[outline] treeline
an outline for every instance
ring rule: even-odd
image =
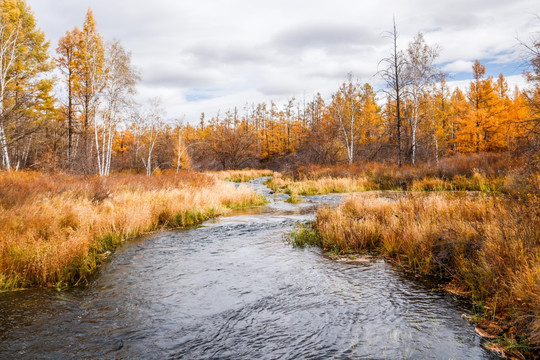
[[[379,105],[373,88],[368,84],[359,85],[349,81],[343,84],[327,103],[318,95],[307,103],[290,101],[280,110],[273,102],[269,105],[264,103],[245,108],[245,115],[240,116],[236,110],[228,112],[222,117],[217,116],[197,126],[187,126],[182,129],[185,144],[194,144],[190,159],[197,165],[214,168],[230,168],[256,166],[261,163],[271,167],[296,166],[308,163],[321,164],[351,163],[359,161],[388,161],[414,164],[419,161],[430,161],[437,165],[440,157],[461,153],[498,152],[509,151],[522,153],[538,147],[538,138],[534,131],[533,113],[526,94],[517,89],[510,93],[506,81],[502,75],[496,80],[482,77],[483,67],[478,61],[475,66],[479,71],[476,78],[465,92],[458,88],[451,93],[444,80],[434,84],[417,99],[405,96],[400,107],[403,121],[398,133],[395,113],[396,103],[391,100],[384,105]]]
[[[388,57],[381,60],[379,74],[387,86],[379,93],[368,83],[362,84],[351,75],[328,100],[317,94],[309,99],[291,99],[283,105],[273,103],[248,104],[207,118],[203,112],[197,125],[165,119],[165,112],[157,98],[144,106],[134,103],[133,97],[140,75],[131,63],[131,55],[117,40],[105,41],[99,33],[91,9],[87,14],[81,29],[68,30],[58,43],[54,59],[48,56],[49,45],[43,32],[38,29],[32,12],[23,0],[0,0],[0,55],[2,59],[0,73],[0,144],[2,167],[9,170],[27,168],[52,171],[60,170],[80,173],[106,175],[111,171],[128,170],[150,174],[167,169],[196,168],[203,169],[228,169],[249,167],[292,168],[306,163],[323,164],[352,163],[360,161],[389,161],[398,164],[424,162],[438,163],[441,157],[461,153],[498,152],[536,152],[539,144],[540,82],[540,39],[523,45],[531,63],[526,75],[530,85],[528,90],[510,89],[502,73],[497,79],[485,76],[485,67],[477,60],[473,67],[473,79],[467,88],[450,90],[442,71],[435,65],[440,49],[426,43],[420,32],[403,51],[397,47],[397,27],[392,30],[393,47]],[[52,70],[56,68],[60,75],[55,85]]]

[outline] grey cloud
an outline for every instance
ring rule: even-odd
[[[182,53],[187,56],[192,56],[195,62],[211,65],[220,64],[233,64],[235,65],[251,63],[263,63],[269,60],[267,53],[263,49],[256,47],[250,47],[228,46],[204,44],[197,44],[185,48]]]
[[[443,14],[434,14],[434,23],[439,26],[439,31],[460,30],[464,30],[473,28],[477,26],[482,23],[482,19],[478,16],[469,12],[465,12],[458,10],[451,10]]]
[[[324,70],[315,72],[311,72],[306,75],[310,77],[315,77],[327,79],[333,79],[345,81],[346,78],[349,73],[352,73],[354,79],[358,78],[362,82],[364,82],[375,74],[363,68],[359,67],[358,69],[353,68],[349,69],[342,68],[338,69],[330,70]]]
[[[196,87],[213,86],[217,82],[216,78],[197,70],[185,69],[187,70],[178,69],[156,68],[149,71],[148,70],[143,73],[143,80],[146,85],[154,87],[162,87],[160,86],[171,87],[185,88]]]
[[[361,26],[341,24],[307,24],[302,26],[286,30],[278,34],[274,39],[274,43],[278,46],[291,49],[329,49],[333,50],[338,49],[349,49],[353,47],[366,47],[383,43],[380,35],[367,28]]]
[[[290,82],[284,81],[277,83],[278,82],[265,84],[257,88],[259,92],[266,96],[289,96],[295,93],[297,89],[290,85]]]

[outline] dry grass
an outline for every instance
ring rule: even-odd
[[[378,162],[359,162],[352,165],[337,165],[331,166],[327,165],[323,166],[310,164],[299,168],[292,172],[285,174],[296,179],[317,179],[323,177],[339,177],[356,176],[362,174],[372,178],[384,177],[397,178],[403,181],[409,181],[429,177],[433,177],[448,180],[457,175],[468,177],[472,177],[475,173],[481,173],[488,177],[497,177],[504,176],[525,163],[524,159],[517,158],[506,153],[480,153],[478,154],[456,155],[442,158],[438,166],[428,163],[423,163],[413,166],[405,164],[401,168],[394,164]]]
[[[277,172],[267,185],[276,191],[281,190],[289,194],[295,193],[299,195],[310,195],[334,193],[359,192],[373,189],[376,187],[371,183],[365,178],[354,178],[350,177],[336,178],[327,177],[314,180],[307,179],[302,181],[295,181],[290,178],[285,178]]]
[[[440,193],[436,194],[409,194],[397,200],[364,196],[351,197],[337,208],[322,208],[318,212],[313,230],[308,230],[306,234],[315,239],[307,240],[300,237],[301,242],[318,244],[324,248],[347,252],[370,251],[392,258],[420,273],[440,275],[450,280],[452,287],[468,293],[486,309],[486,315],[502,317],[508,317],[521,334],[526,334],[534,350],[540,346],[540,201],[516,202],[479,195],[475,197]]]
[[[82,281],[97,268],[105,254],[118,246],[124,239],[164,227],[183,227],[197,224],[209,218],[225,213],[229,209],[262,204],[265,200],[246,187],[235,188],[233,184],[227,184],[205,175],[194,173],[151,177],[132,175],[117,175],[106,179],[56,175],[52,176],[36,173],[0,173],[0,289],[11,289],[38,285],[73,284]]]
[[[280,175],[276,174],[269,184],[275,190],[279,190],[289,193],[295,190],[302,195],[324,194],[331,192],[343,193],[370,190],[401,190],[424,191],[464,191],[507,192],[509,183],[513,181],[515,169],[521,164],[521,160],[512,158],[506,154],[474,154],[465,156],[461,155],[442,159],[439,167],[423,164],[415,167],[406,165],[400,168],[393,164],[375,163],[359,163],[351,165],[328,166],[312,165],[301,167],[294,171]]]
[[[341,177],[325,177],[314,179],[293,180],[291,177],[285,177],[277,172],[272,179],[268,183],[269,187],[276,191],[281,191],[289,194],[295,192],[300,195],[312,195],[334,193],[349,193],[376,190],[397,190],[420,191],[471,191],[494,192],[507,192],[507,184],[511,180],[503,178],[488,178],[480,173],[475,173],[470,177],[457,175],[451,180],[445,180],[438,178],[429,177],[418,179],[411,179],[409,182],[403,181],[396,177],[382,176],[375,178],[364,175]]]
[[[272,176],[273,172],[272,170],[258,169],[248,169],[244,170],[231,170],[227,171],[207,172],[210,174],[217,176],[218,179],[227,181],[238,182],[247,182],[255,178],[261,177]]]

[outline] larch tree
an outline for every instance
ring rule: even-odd
[[[471,122],[471,113],[473,112],[471,105],[463,91],[459,88],[456,88],[453,92],[451,98],[451,107],[452,111],[450,117],[450,121],[454,124],[455,134],[455,138],[453,141],[452,147],[456,152],[463,153],[474,152],[476,149],[475,141],[476,133],[476,126],[473,120]]]
[[[444,74],[442,74],[439,83],[432,83],[432,94],[430,98],[431,102],[430,107],[430,128],[434,149],[433,153],[437,166],[439,163],[439,154],[443,154],[451,151],[455,151],[455,125],[451,115],[452,113],[452,105],[450,99],[450,92]]]
[[[66,154],[67,162],[67,166],[71,168],[73,156],[73,137],[76,126],[77,113],[75,99],[75,89],[78,84],[78,73],[77,68],[80,63],[79,51],[78,47],[81,36],[80,30],[76,27],[72,30],[67,32],[60,40],[56,50],[58,55],[56,59],[57,67],[64,76],[64,82],[66,89],[66,98],[63,107],[66,122],[67,134],[66,144],[67,150]]]
[[[78,45],[78,49],[77,84],[75,91],[75,96],[80,108],[82,127],[82,147],[83,151],[81,161],[83,167],[82,171],[91,172],[92,147],[92,143],[89,139],[90,128],[93,124],[99,104],[100,98],[100,94],[103,89],[105,83],[104,64],[104,46],[102,38],[96,29],[96,22],[94,18],[92,10],[88,9],[79,40]]]
[[[360,111],[358,115],[357,126],[357,139],[358,145],[357,153],[363,150],[364,156],[369,159],[373,158],[380,149],[380,145],[384,142],[383,137],[385,131],[384,126],[384,121],[381,108],[377,102],[376,94],[373,88],[369,83],[366,83],[359,88],[360,99],[359,104]]]
[[[484,78],[485,74],[485,67],[477,59],[473,66],[473,79],[470,84],[469,90],[467,95],[472,107],[472,111],[469,115],[469,128],[472,132],[473,147],[475,152],[484,151],[499,150],[501,146],[498,141],[497,134],[499,132],[497,118],[501,109],[495,85],[493,81],[492,77]]]

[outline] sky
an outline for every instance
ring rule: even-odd
[[[501,72],[507,77],[510,87],[526,85],[521,75],[524,69],[523,50],[518,40],[526,42],[540,33],[540,0],[464,0],[442,1],[426,0],[386,1],[335,0],[331,1],[289,0],[260,1],[254,0],[27,0],[41,28],[51,42],[50,51],[53,57],[60,37],[76,26],[80,28],[89,7],[93,10],[98,30],[106,40],[117,39],[132,55],[132,62],[143,75],[138,87],[137,102],[144,103],[158,96],[170,119],[184,118],[188,123],[197,123],[202,111],[209,117],[237,106],[240,112],[246,104],[275,101],[279,105],[294,96],[297,101],[310,100],[319,91],[324,98],[329,98],[350,73],[361,82],[370,82],[377,90],[385,86],[376,74],[380,60],[390,54],[392,44],[388,34],[395,16],[401,49],[405,49],[418,32],[422,32],[427,43],[441,48],[437,63],[449,76],[450,86],[463,85],[472,77],[472,64],[477,58],[485,65],[487,75],[497,76]]]

